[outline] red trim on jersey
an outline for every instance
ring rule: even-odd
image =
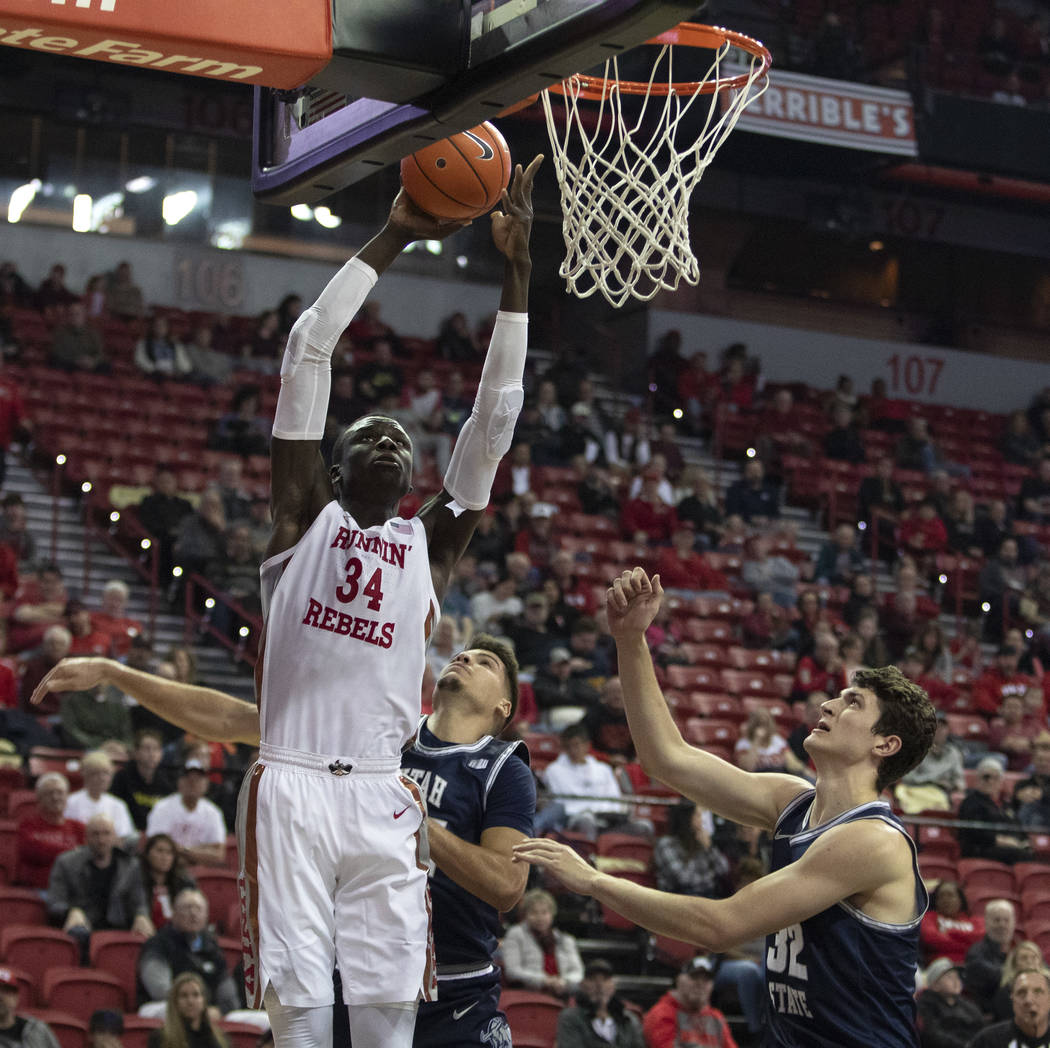
[[[245,988],[248,1007],[258,1009],[262,1007],[262,1000],[265,987],[260,985],[259,974],[260,953],[259,948],[258,891],[258,851],[255,830],[256,825],[259,783],[264,769],[264,765],[256,764],[252,771],[244,821],[243,866],[238,879],[241,914],[242,948]]]
[[[422,985],[419,992],[419,999],[423,1001],[435,1001],[437,997],[436,965],[433,935],[432,908],[428,882],[425,891],[425,902],[428,929],[427,934],[426,960]],[[422,839],[426,832],[426,807],[417,784],[405,775],[401,775],[400,780],[410,792],[423,817],[420,828],[414,835],[416,843],[416,865],[418,869],[429,873],[429,865],[421,859]]]

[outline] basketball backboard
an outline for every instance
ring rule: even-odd
[[[255,99],[252,186],[258,199],[277,204],[314,203],[432,142],[480,124],[551,85],[640,44],[691,16],[699,0],[382,0],[356,1],[354,18],[341,21],[337,2],[333,19],[333,61],[320,75],[296,93],[257,88]]]

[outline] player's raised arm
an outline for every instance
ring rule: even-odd
[[[804,780],[786,775],[748,773],[711,754],[686,743],[672,717],[657,681],[644,633],[655,617],[663,593],[658,575],[651,579],[640,566],[615,579],[607,595],[608,624],[617,646],[619,673],[630,730],[640,761],[647,773],[708,809],[738,823],[772,830],[783,807],[797,794],[811,787]]]
[[[86,691],[100,685],[111,684],[175,726],[211,741],[260,743],[258,707],[216,690],[182,683],[139,671],[107,658],[82,657],[61,660],[41,681],[31,696],[31,704],[38,705],[49,692]]]
[[[394,201],[385,227],[335,275],[313,304],[303,312],[292,328],[281,367],[281,386],[275,415],[271,448],[271,491],[273,526],[267,557],[293,547],[332,496],[331,483],[318,450],[326,421],[331,381],[331,358],[338,340],[382,273],[411,242],[424,239],[442,239],[464,226],[465,222],[434,219],[417,208],[402,190]]]
[[[428,531],[432,572],[438,597],[443,597],[452,571],[470,540],[481,512],[487,506],[498,463],[509,447],[524,398],[523,377],[527,345],[527,303],[532,264],[529,246],[533,216],[532,185],[543,158],[537,155],[525,169],[517,164],[509,187],[503,192],[501,210],[491,214],[493,242],[506,259],[500,304],[472,411],[459,435],[445,476],[443,491],[421,509],[420,515]]]

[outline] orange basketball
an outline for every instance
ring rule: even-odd
[[[464,220],[483,215],[496,205],[504,188],[509,184],[511,165],[510,153],[504,138],[492,124],[487,121],[477,127],[428,146],[401,160],[401,180],[407,194],[420,208],[436,218]]]

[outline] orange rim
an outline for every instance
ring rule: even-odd
[[[716,93],[720,91],[744,88],[750,82],[767,74],[772,61],[771,53],[761,42],[745,34],[719,27],[685,22],[647,41],[646,45],[676,45],[717,50],[727,43],[739,48],[761,61],[761,67],[756,75],[751,71],[735,76],[695,82],[677,82],[666,84],[644,81],[614,81],[606,78],[577,74],[568,81],[551,85],[548,90],[561,94],[566,94],[565,83],[572,83],[574,92],[584,99],[599,101],[607,97],[614,89],[624,94],[641,95],[666,95],[672,93],[687,95]]]

